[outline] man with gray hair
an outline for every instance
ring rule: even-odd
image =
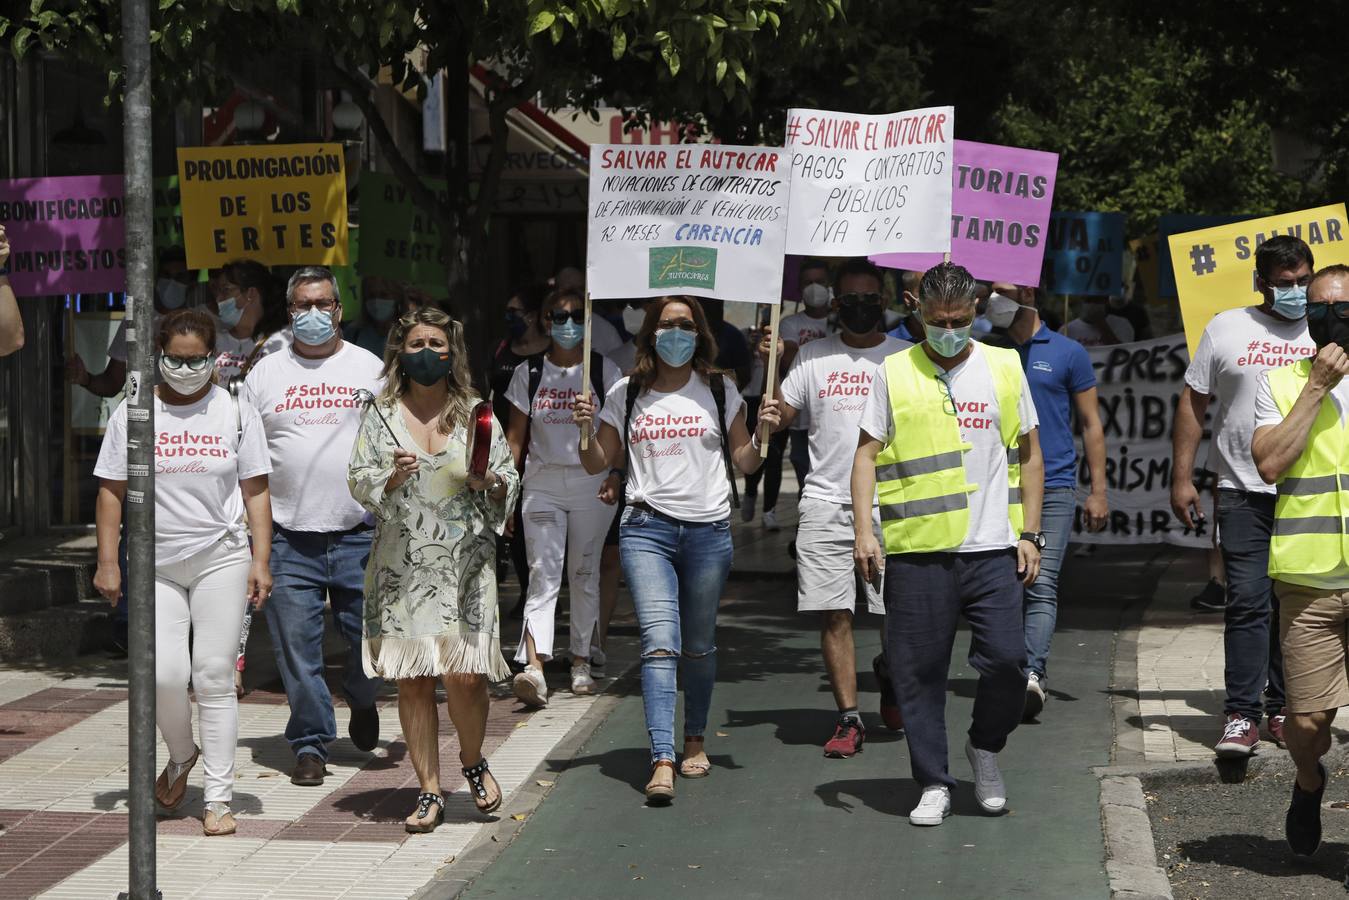
[[[333,700],[324,679],[323,641],[325,599],[330,602],[335,626],[348,645],[342,684],[351,712],[348,730],[354,744],[363,751],[375,749],[380,725],[375,705],[380,682],[365,675],[361,661],[364,571],[371,547],[372,526],[346,486],[348,462],[362,413],[359,391],[380,392],[382,360],[357,345],[344,342],[340,328],[342,309],[335,277],[324,267],[303,267],[290,277],[286,295],[294,340],[292,346],[262,358],[247,374],[242,399],[256,406],[263,420],[273,468],[271,483],[274,530],[271,565],[275,588],[264,610],[291,712],[285,735],[297,758],[291,782],[309,786],[323,784],[329,744],[338,736]]]
[[[1045,536],[1039,531],[1044,472],[1037,434],[1038,418],[1017,352],[971,342],[977,286],[965,268],[944,262],[925,273],[918,290],[924,342],[886,358],[863,413],[851,484],[855,529],[855,557],[864,579],[878,581],[884,566],[885,644],[897,700],[907,729],[912,772],[923,793],[909,820],[913,825],[940,825],[950,810],[950,790],[956,784],[948,769],[944,694],[959,615],[963,613],[971,628],[970,665],[980,674],[965,753],[974,772],[976,798],[984,812],[1001,814],[1007,797],[996,757],[1021,719],[1025,696],[1022,590],[1036,579]],[[878,541],[867,518],[874,494],[879,503],[882,539]]]

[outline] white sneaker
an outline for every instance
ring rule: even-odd
[[[528,706],[536,708],[542,708],[548,706],[548,688],[542,672],[528,665],[523,671],[516,675],[512,682],[515,696]]]
[[[591,675],[589,662],[579,662],[572,665],[571,672],[571,689],[573,693],[585,695],[592,694],[596,683]]]
[[[779,531],[780,527],[774,510],[765,510],[762,517],[763,527],[768,531]]]
[[[1004,811],[1006,804],[1006,790],[997,763],[997,753],[977,749],[967,739],[966,754],[974,774],[976,800],[985,812],[997,814]]]
[[[1043,710],[1047,699],[1047,695],[1044,685],[1044,679],[1032,671],[1028,676],[1027,682],[1025,704],[1023,712],[1023,721],[1031,721],[1036,719]]]
[[[919,826],[936,826],[942,824],[944,818],[950,814],[951,805],[949,787],[942,785],[925,788],[921,796],[919,803],[910,813],[909,820],[911,824]]]
[[[742,499],[741,506],[741,513],[742,521],[747,522],[752,521],[754,517],[758,497],[747,495]]]

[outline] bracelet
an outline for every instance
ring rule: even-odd
[[[757,427],[751,435],[750,444],[755,451],[758,451],[762,449],[762,443],[759,437],[759,435]]]

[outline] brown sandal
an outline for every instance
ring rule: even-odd
[[[667,805],[674,799],[674,787],[673,783],[674,765],[673,761],[661,759],[652,766],[652,776],[645,788],[645,796],[648,804],[654,806],[662,806]],[[666,784],[658,780],[657,774],[663,768],[669,769],[671,776],[670,783]]]
[[[686,752],[686,758],[680,763],[679,770],[680,775],[685,778],[703,778],[709,776],[711,765],[710,760],[694,762],[689,759]],[[685,736],[684,740],[686,745],[693,743],[704,744],[704,736]]]
[[[185,795],[188,776],[198,760],[200,753],[200,748],[194,748],[194,752],[191,758],[183,764],[177,764],[170,761],[157,779],[155,785],[155,798],[161,807],[170,811],[176,809],[181,803]],[[170,785],[169,779],[170,771],[174,768],[178,769],[178,774]]]

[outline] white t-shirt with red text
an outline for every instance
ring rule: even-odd
[[[582,391],[583,367],[581,363],[568,367],[558,367],[544,356],[540,384],[534,396],[526,465],[526,476],[538,465],[579,466],[579,431],[573,418],[572,405]],[[528,395],[529,367],[527,362],[516,366],[505,397],[515,408],[528,415],[532,404]],[[606,397],[615,383],[622,377],[618,367],[605,357],[601,379]]]
[[[956,552],[979,552],[1014,547],[1019,536],[1013,533],[1008,511],[1009,488],[1007,450],[1001,439],[1001,415],[985,350],[981,344],[974,343],[969,357],[944,376],[953,400],[962,441],[970,445],[963,458],[967,482],[977,487],[969,496],[970,519],[966,538]],[[887,381],[882,370],[874,381],[861,422],[861,430],[883,443],[888,443],[894,433]],[[1025,435],[1038,426],[1038,418],[1024,373],[1018,405],[1019,433]],[[932,403],[944,403],[939,385],[932,384]]]
[[[828,317],[814,318],[803,311],[782,318],[779,324],[780,337],[783,341],[795,343],[799,349],[814,341],[828,337],[833,331]],[[810,426],[810,417],[808,411],[803,410],[793,423],[789,430],[794,431],[808,430]],[[793,358],[792,367],[797,364]]]
[[[336,353],[321,360],[302,357],[291,347],[258,360],[246,378],[241,398],[256,408],[263,422],[273,467],[271,486],[273,520],[284,529],[309,532],[347,531],[361,523],[366,512],[351,496],[347,482],[348,464],[364,407],[354,393],[361,389],[380,394],[382,361],[356,344],[344,342]]]
[[[641,502],[672,518],[689,522],[711,522],[726,519],[730,513],[730,487],[722,452],[722,430],[716,426],[716,403],[707,382],[694,372],[686,386],[677,392],[644,391],[635,400],[626,438],[628,453],[627,502]],[[610,389],[599,422],[608,424],[622,435],[628,379],[623,377]],[[728,429],[745,404],[730,376],[724,378],[725,420],[721,427]]]
[[[293,340],[289,326],[264,337],[260,342],[250,337],[236,338],[227,330],[222,330],[217,333],[216,344],[217,357],[215,365],[218,382],[226,385],[230,379],[241,374],[251,355],[254,365],[264,357],[289,347]]]
[[[909,342],[889,337],[874,347],[861,349],[848,346],[838,334],[812,343],[802,348],[782,385],[784,403],[809,415],[810,471],[805,480],[803,496],[842,504],[851,503],[850,480],[860,421],[878,369],[886,356],[912,346]]]
[[[244,534],[244,508],[239,484],[242,479],[268,474],[272,469],[262,425],[255,409],[245,403],[238,406],[226,390],[214,385],[203,398],[189,405],[170,405],[155,397],[155,497],[156,565],[164,565],[181,561],[213,545],[228,532]],[[127,481],[127,404],[123,399],[109,419],[94,472],[97,477],[117,481]]]
[[[1219,488],[1274,494],[1275,487],[1264,482],[1256,469],[1250,450],[1256,421],[1255,398],[1262,374],[1268,369],[1279,368],[1316,353],[1315,344],[1308,335],[1305,319],[1290,321],[1265,313],[1258,307],[1245,307],[1220,312],[1207,324],[1185,376],[1186,383],[1195,392],[1213,397],[1216,402],[1212,423],[1213,445],[1217,455]]]

